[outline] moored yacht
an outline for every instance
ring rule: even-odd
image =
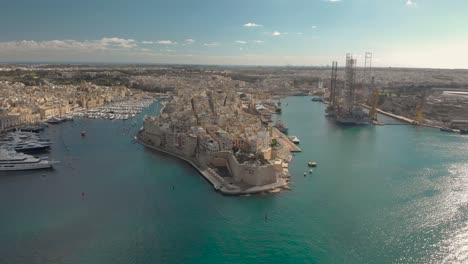
[[[300,139],[296,136],[292,136],[288,138],[293,142],[293,143],[298,144],[300,143]]]
[[[283,123],[281,119],[278,118],[275,125],[274,126],[283,133],[287,133],[288,131],[288,127]]]
[[[49,120],[48,118],[46,122],[50,124],[57,124],[62,122],[66,120],[65,119],[53,116],[54,117],[50,117]]]
[[[12,150],[8,150],[4,148],[0,148],[0,171],[9,171],[28,170],[43,169],[50,168],[56,163],[48,160],[35,157],[21,153],[18,153]]]

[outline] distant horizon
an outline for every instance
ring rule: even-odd
[[[49,0],[37,1],[26,0],[22,1],[10,1],[3,4],[4,14],[0,18],[0,61],[19,63],[24,62],[41,62],[116,63],[210,65],[269,65],[273,66],[292,65],[328,65],[335,60],[344,65],[346,52],[357,56],[359,66],[364,65],[364,52],[373,52],[372,65],[376,67],[449,69],[468,69],[468,42],[466,13],[468,2],[463,0],[452,0],[448,3],[436,0],[400,0],[386,1],[364,0],[265,0],[247,1],[206,0],[201,2],[183,0],[177,1],[143,0],[136,4],[120,1],[103,0],[98,2],[87,0],[77,2]]]
[[[64,62],[56,61],[28,61],[8,62],[4,62],[0,61],[0,66],[25,65],[53,65],[57,66],[61,65],[65,66],[69,65],[84,66],[102,66],[100,67],[109,66],[166,66],[198,66],[221,67],[242,67],[251,68],[255,67],[276,68],[304,68],[327,69],[331,68],[331,63],[328,65],[265,65],[257,64],[259,65],[251,64],[207,64],[185,63],[162,63],[153,62],[155,63],[147,62],[84,62],[62,61]],[[446,68],[424,67],[384,66],[372,66],[372,69],[418,69],[422,70],[426,69],[431,70],[468,70],[468,68]],[[338,64],[338,68],[345,68],[345,66]],[[365,67],[363,66],[356,66],[357,70]]]

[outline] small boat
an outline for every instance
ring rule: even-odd
[[[85,131],[81,131],[81,135],[82,137],[86,136],[86,132]]]
[[[460,129],[460,132],[459,133],[464,135],[467,134],[468,134],[468,129]]]
[[[308,166],[311,167],[316,167],[317,165],[317,163],[315,162],[308,162]]]
[[[277,119],[276,124],[273,126],[275,127],[283,133],[287,133],[288,131],[288,127],[283,123],[281,119]]]
[[[58,117],[52,116],[54,117],[52,117],[48,119],[47,120],[46,122],[50,124],[57,124],[62,122],[66,120]]]
[[[293,143],[298,144],[300,143],[300,139],[296,136],[292,136],[288,138],[293,142]]]
[[[323,98],[321,97],[314,97],[310,100],[312,101],[317,102],[323,102]]]
[[[307,174],[306,171],[305,173],[304,171],[304,178]]]
[[[456,130],[450,128],[442,127],[441,126],[440,131],[445,132],[456,132]]]
[[[313,169],[311,169],[310,168],[309,173],[312,173],[313,171]]]

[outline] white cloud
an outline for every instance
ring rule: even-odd
[[[140,43],[145,44],[154,44],[154,42],[150,41],[143,41]]]
[[[204,43],[203,45],[207,47],[214,47],[219,46],[219,43],[215,42],[210,42],[212,43]]]
[[[415,1],[413,0],[407,0],[406,2],[406,6],[413,7],[417,7],[417,5]]]
[[[235,43],[241,44],[245,44],[248,42],[244,41],[238,40],[234,42],[237,42]]]
[[[195,40],[193,39],[185,39],[185,42],[191,44],[195,42]]]
[[[331,3],[337,2],[341,2],[341,0],[322,0],[325,2],[333,2]]]
[[[133,49],[137,47],[137,41],[130,39],[126,39],[114,37],[110,38],[106,37],[98,40],[87,40],[83,41],[71,40],[54,40],[42,41],[26,40],[6,42],[0,42],[0,50],[11,51],[55,51],[53,50],[62,51],[79,51],[83,50],[86,51],[101,50],[124,49]]]
[[[310,26],[314,29],[316,29],[318,27],[315,25]]]
[[[169,45],[177,44],[178,43],[170,40],[161,40],[156,42],[158,43],[156,44]]]
[[[105,45],[115,45],[124,48],[132,48],[138,46],[135,44],[135,40],[131,39],[125,39],[114,37],[112,38],[102,38],[99,42]]]
[[[261,40],[254,40],[253,43],[257,44],[261,44],[265,42]]]
[[[243,25],[245,27],[262,27],[263,25],[258,24],[250,22]]]
[[[282,34],[280,32],[276,31],[275,31],[271,34],[274,36],[279,36]]]
[[[301,32],[297,32],[297,35],[303,35],[303,33]]]

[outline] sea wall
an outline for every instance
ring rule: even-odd
[[[230,153],[227,158],[227,163],[229,172],[236,181],[245,183],[254,186],[261,186],[277,182],[276,172],[275,171],[273,165],[265,165],[263,166],[247,164],[239,164],[237,160],[234,155]]]

